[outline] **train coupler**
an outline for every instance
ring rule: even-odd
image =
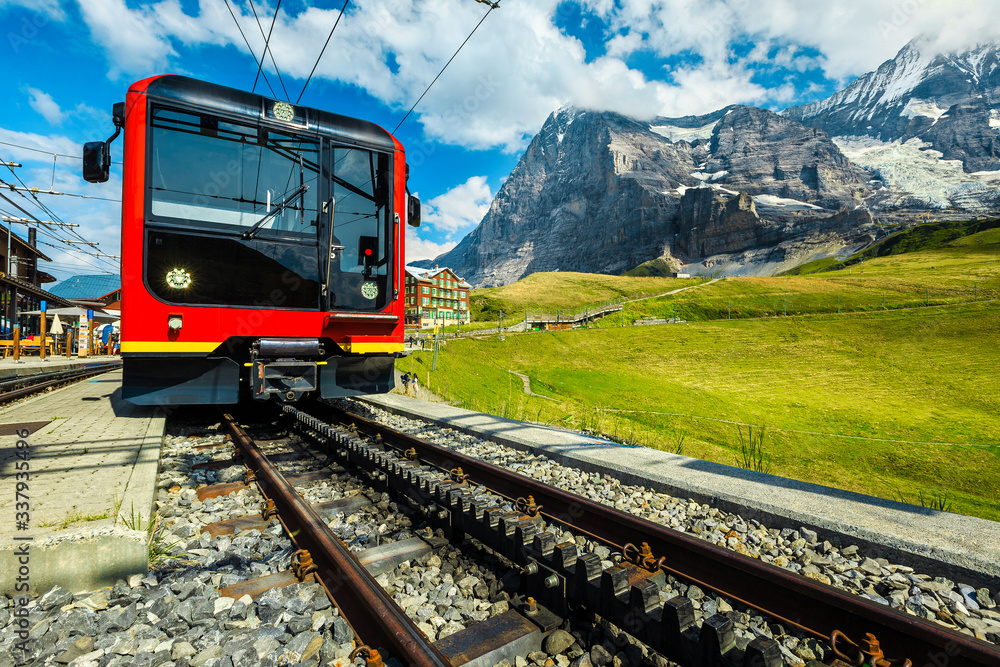
[[[314,362],[289,359],[280,359],[276,360],[254,360],[251,370],[251,382],[253,397],[258,400],[268,400],[272,395],[286,401],[297,401],[305,394],[316,390],[318,386],[317,364]]]

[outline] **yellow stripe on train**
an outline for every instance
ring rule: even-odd
[[[189,342],[167,341],[121,341],[121,353],[210,353],[220,346],[222,342]]]
[[[220,346],[222,342],[139,341],[138,341],[122,341],[121,346],[121,353],[211,353]],[[400,342],[351,342],[343,346],[346,352],[358,354],[387,354],[403,352],[404,344]]]

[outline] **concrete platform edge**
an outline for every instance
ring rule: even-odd
[[[451,406],[389,394],[357,397],[363,401],[402,417],[435,421],[456,431],[524,451],[541,453],[562,464],[593,473],[606,474],[626,484],[639,485],[680,498],[688,498],[746,518],[753,518],[770,527],[795,529],[806,527],[819,532],[820,538],[847,544],[855,544],[870,557],[881,557],[931,575],[942,576],[978,587],[985,586],[995,589],[1000,585],[1000,560],[956,546],[935,547],[904,537],[849,524],[814,512],[791,509],[768,503],[750,504],[746,498],[717,489],[705,489],[682,480],[652,473],[638,473],[634,467],[624,467],[605,460],[574,451],[562,451],[562,445],[541,445],[519,437],[456,422],[480,414]],[[853,497],[872,505],[893,509],[912,507],[900,503],[824,486],[779,478],[784,484],[812,493],[849,500]],[[714,463],[698,463],[731,471],[731,476],[763,483],[773,476]],[[644,449],[625,446],[578,433],[582,444],[612,449]],[[695,461],[687,457],[647,448],[650,455]],[[962,515],[953,515],[972,525],[981,522],[995,529],[995,523]],[[523,429],[525,423],[489,416],[498,423]],[[538,424],[539,429],[556,430]]]
[[[149,419],[135,453],[121,497],[118,522],[111,518],[64,530],[36,541],[17,543],[0,550],[0,592],[10,595],[26,593],[41,594],[57,584],[73,592],[89,591],[109,586],[133,574],[148,573],[148,527],[154,513],[162,443],[165,435],[166,415],[160,410],[136,407],[120,398],[118,391],[110,400],[115,415]],[[12,407],[21,409],[39,400],[48,400],[72,389],[72,385],[33,397]],[[27,591],[18,589],[18,577],[23,574],[22,565],[29,569]],[[28,544],[27,564],[22,549],[23,544]],[[129,529],[134,517],[136,530]]]

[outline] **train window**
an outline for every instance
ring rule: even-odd
[[[152,111],[150,146],[150,212],[154,220],[189,227],[213,228],[269,238],[316,239],[318,218],[320,143],[315,139],[233,122],[207,114],[155,107]]]
[[[390,162],[387,154],[361,149],[334,145],[329,153],[331,190],[335,204],[333,208],[329,281],[329,309],[334,310],[344,309],[357,310],[383,309],[386,304],[392,286],[390,280],[390,227],[391,181]]]

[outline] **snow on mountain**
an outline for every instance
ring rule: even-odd
[[[687,128],[668,125],[651,125],[650,130],[672,142],[682,141],[691,142],[701,139],[706,140],[710,139],[718,121],[716,121],[699,127]]]
[[[1000,182],[1000,171],[986,171],[969,174],[963,171],[961,160],[946,160],[940,151],[933,150],[928,143],[915,138],[904,141],[883,142],[868,136],[833,137],[840,151],[855,164],[868,170],[884,189],[879,208],[884,209],[893,207],[910,208],[950,209],[963,208],[974,214],[996,213],[996,198],[993,193]]]

